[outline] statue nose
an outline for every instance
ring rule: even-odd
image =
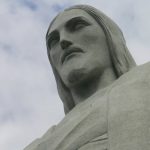
[[[66,49],[71,45],[72,45],[72,42],[66,40],[62,40],[60,43],[61,47],[63,50]]]

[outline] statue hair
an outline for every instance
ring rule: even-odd
[[[136,64],[127,47],[126,44],[122,31],[120,29],[117,24],[104,14],[100,11],[93,7],[86,5],[75,5],[77,6],[73,6],[64,10],[64,12],[67,11],[74,9],[80,9],[84,11],[94,18],[103,30],[105,34],[107,42],[110,55],[113,67],[117,77],[119,78],[122,75],[127,72],[131,69],[136,66]],[[51,64],[55,77],[57,85],[58,92],[61,99],[63,103],[64,107],[65,114],[67,114],[74,106],[75,108],[75,104],[70,91],[65,85],[62,81],[58,73],[55,68],[54,64],[52,64],[51,58],[49,54],[48,45],[47,47],[47,51],[49,60]],[[47,34],[53,23],[57,18],[58,14],[53,20],[50,25],[49,27],[46,36],[46,40],[47,38]]]

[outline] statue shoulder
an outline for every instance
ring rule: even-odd
[[[125,84],[129,84],[127,85],[137,82],[142,82],[140,81],[144,82],[147,81],[145,82],[150,82],[150,62],[143,64],[135,67],[128,72],[119,77],[118,80],[117,80],[113,83],[113,87],[123,86]]]
[[[25,146],[24,150],[36,150],[36,147],[42,142],[48,139],[51,135],[55,129],[56,125],[52,126],[41,138],[38,138],[35,140],[30,144],[26,147]]]
[[[132,70],[131,71],[131,76],[133,73],[133,78],[142,80],[143,81],[150,82],[150,62],[146,63],[136,67]]]
[[[118,149],[116,150],[123,149],[137,149],[134,147],[140,147],[140,149],[149,149],[148,145],[145,141],[150,137],[150,133],[146,131],[148,131],[150,123],[149,117],[150,113],[150,108],[149,110],[150,104],[150,70],[150,63],[146,63],[146,64],[138,66],[133,69],[127,73],[123,75],[116,82],[109,92],[108,101],[109,106],[107,107],[109,108],[108,115],[108,124],[109,146],[113,149]],[[118,133],[122,133],[120,134],[118,136]],[[135,137],[137,138],[132,138]]]
[[[142,68],[140,69],[144,72],[142,73],[146,73],[150,72],[150,62],[148,62],[146,63],[141,65],[135,68]]]

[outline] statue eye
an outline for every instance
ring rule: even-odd
[[[48,42],[47,41],[49,49],[53,49],[51,48],[55,47],[59,40],[59,35],[55,34],[55,35],[49,37]]]
[[[56,45],[57,41],[56,39],[53,39],[49,41],[49,44],[48,44],[50,48],[54,47]]]

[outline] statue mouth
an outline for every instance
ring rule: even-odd
[[[62,64],[66,61],[64,60],[68,60],[73,57],[77,54],[79,53],[83,53],[83,50],[79,49],[81,48],[74,47],[70,47],[67,49],[63,51],[65,51],[63,55],[62,56],[61,60]]]

